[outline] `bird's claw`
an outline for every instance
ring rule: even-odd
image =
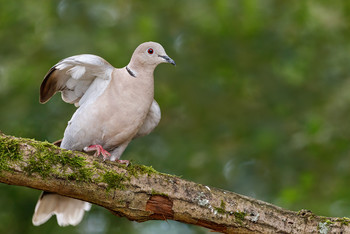
[[[84,151],[87,152],[95,151],[94,156],[98,157],[100,155],[104,156],[103,157],[103,161],[104,161],[112,155],[100,145],[91,145],[89,146],[84,148]]]
[[[115,161],[121,164],[126,164],[124,165],[128,166],[130,162],[128,161],[130,160],[119,160],[119,159]]]
[[[86,152],[90,152],[95,151],[94,156],[98,157],[100,155],[104,156],[103,157],[103,161],[104,161],[109,158],[110,158],[111,154],[100,145],[91,145],[89,146],[84,148],[85,153]],[[129,160],[119,160],[119,159],[115,161],[121,164],[125,164],[127,166],[130,164]]]

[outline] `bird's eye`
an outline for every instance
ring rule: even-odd
[[[146,51],[150,54],[154,54],[152,53],[154,52],[152,48],[150,48]]]

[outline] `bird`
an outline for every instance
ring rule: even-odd
[[[135,49],[128,64],[121,68],[116,68],[99,56],[90,54],[83,54],[69,57],[60,61],[49,70],[45,76],[40,87],[40,103],[45,103],[57,92],[61,92],[61,96],[64,102],[74,104],[77,108],[67,125],[60,147],[65,149],[89,152],[95,152],[95,156],[102,155],[103,159],[128,164],[129,160],[119,160],[131,140],[149,134],[158,124],[161,118],[160,108],[154,97],[154,71],[158,64],[165,63],[176,64],[166,53],[162,45],[156,42],[144,42]],[[76,225],[80,223],[86,211],[90,210],[91,204],[87,202],[43,191],[37,202],[32,220],[35,226],[41,225],[55,215],[59,226]]]

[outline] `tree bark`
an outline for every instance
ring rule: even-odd
[[[169,219],[200,226],[219,232],[228,233],[350,233],[349,218],[332,218],[316,216],[311,211],[303,210],[297,212],[286,210],[271,204],[231,192],[199,184],[170,175],[157,172],[151,167],[131,164],[127,166],[112,162],[99,159],[81,152],[74,152],[62,149],[47,142],[41,142],[29,139],[7,136],[0,133],[0,182],[12,185],[18,185],[46,191],[86,201],[103,207],[111,211],[114,215],[122,216],[134,221],[141,222],[149,220],[164,220]]]

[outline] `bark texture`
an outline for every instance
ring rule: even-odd
[[[31,188],[43,190],[83,200],[103,207],[111,211],[114,215],[122,216],[134,221],[141,222],[149,220],[164,220],[169,219],[200,226],[219,232],[228,233],[350,233],[350,218],[332,218],[316,216],[312,212],[305,210],[297,212],[286,210],[268,203],[234,193],[188,181],[174,176],[157,172],[151,167],[131,164],[127,167],[117,163],[101,160],[80,152],[74,152],[61,149],[47,142],[39,142],[34,140],[14,137],[0,134],[0,182],[12,185],[26,186]]]

